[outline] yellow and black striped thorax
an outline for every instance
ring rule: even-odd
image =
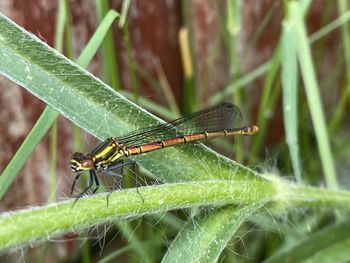
[[[93,152],[93,156],[92,156],[96,169],[100,170],[104,170],[105,169],[112,163],[113,163],[123,157],[129,156],[124,145],[118,142],[112,138],[109,138],[96,149]]]
[[[110,138],[102,143],[89,154],[85,155],[81,153],[77,152],[72,155],[71,162],[71,170],[74,172],[80,172],[86,170],[91,170],[96,169],[100,171],[107,169],[111,164],[124,157],[127,157],[129,154],[124,145],[112,138]]]

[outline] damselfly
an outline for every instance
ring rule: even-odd
[[[90,176],[88,186],[78,195],[77,200],[93,187],[94,182],[95,186],[92,192],[95,193],[100,186],[97,173],[101,173],[116,177],[122,180],[123,176],[115,171],[129,165],[136,165],[135,161],[128,160],[129,156],[141,154],[171,146],[218,137],[238,135],[255,135],[258,131],[258,126],[252,126],[238,127],[242,117],[240,109],[235,105],[228,103],[224,103],[219,105],[200,111],[189,116],[177,119],[168,123],[160,124],[152,127],[148,127],[116,138],[109,138],[96,147],[92,152],[85,155],[79,152],[73,154],[71,160],[71,169],[74,173],[78,173],[75,178],[72,187],[72,194],[76,182],[84,171],[89,171]]]

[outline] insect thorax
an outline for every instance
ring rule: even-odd
[[[97,153],[96,153],[94,157],[95,161],[95,166],[97,170],[106,170],[110,165],[115,163],[122,158],[127,156],[127,153],[126,148],[123,144],[116,142],[118,141],[113,141],[113,142],[102,149]]]

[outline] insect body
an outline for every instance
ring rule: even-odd
[[[78,199],[82,196],[92,187],[94,182],[96,186],[92,193],[95,193],[99,187],[99,181],[96,173],[101,173],[123,179],[123,175],[114,171],[129,165],[136,165],[135,161],[129,160],[128,156],[141,154],[167,147],[218,137],[240,135],[254,135],[259,131],[257,126],[237,127],[241,120],[242,116],[238,107],[229,103],[224,103],[193,114],[187,117],[180,118],[168,123],[161,124],[151,127],[142,129],[117,138],[109,138],[103,142],[90,153],[85,155],[79,152],[74,153],[71,159],[71,169],[74,173],[78,173],[74,180],[72,187],[73,192],[75,184],[83,171],[89,171],[90,176],[88,185],[77,198]]]

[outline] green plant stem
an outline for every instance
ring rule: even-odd
[[[51,196],[50,194],[49,200],[56,200],[57,196],[56,188],[57,184],[57,144],[58,122],[57,118],[52,125],[50,132],[50,179],[49,183]],[[59,5],[56,24],[55,39],[55,49],[62,53],[63,49],[63,45],[65,28],[66,26],[66,29],[70,27],[69,19],[68,4],[68,0],[60,0],[58,3]],[[66,41],[69,42],[71,41]]]
[[[110,85],[113,89],[118,90],[121,88],[121,85],[119,77],[119,71],[116,57],[116,51],[113,34],[112,27],[109,25],[108,30],[103,38],[104,39],[102,47],[102,51],[104,70],[103,68],[105,77],[104,78]],[[101,23],[106,16],[107,16],[109,8],[109,2],[105,0],[96,0],[96,9],[98,18]],[[118,17],[120,17],[119,15],[118,13]]]
[[[240,205],[251,204],[259,202],[270,202],[271,207],[284,212],[288,208],[335,208],[350,209],[350,193],[296,185],[282,180],[276,176],[265,176],[266,180],[216,180],[169,184],[143,187],[139,188],[140,196],[134,189],[113,192],[109,197],[109,204],[107,208],[106,194],[95,195],[87,198],[81,198],[73,208],[74,199],[67,201],[50,205],[7,213],[0,216],[0,251],[32,243],[35,241],[47,239],[68,232],[81,230],[99,224],[122,218],[137,217],[146,214],[163,212],[176,209],[208,205],[221,206],[231,204]],[[144,198],[143,203],[140,194]]]
[[[315,133],[322,165],[328,187],[335,189],[339,188],[338,187],[335,168],[328,135],[326,125],[319,89],[314,68],[312,61],[311,52],[307,37],[305,26],[300,13],[301,8],[297,2],[290,2],[291,19],[295,25],[295,47],[296,45],[302,75],[305,85],[305,91],[307,96],[307,100],[313,124],[315,129]]]

